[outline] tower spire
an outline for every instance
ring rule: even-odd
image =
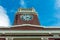
[[[35,14],[37,14],[34,8],[19,8],[15,18],[14,26],[15,25],[27,24],[38,25],[39,25],[38,17],[36,16],[39,16]]]

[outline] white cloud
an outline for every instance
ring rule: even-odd
[[[26,4],[24,2],[24,0],[21,0],[21,5],[22,5]]]
[[[60,7],[60,0],[56,0],[55,7],[55,9],[59,9]]]
[[[56,0],[55,6],[53,7],[55,7],[55,11],[56,11],[53,16],[56,20],[56,23],[52,24],[55,26],[58,26],[59,28],[60,24],[60,0]]]
[[[24,0],[20,0],[20,4],[22,8],[26,8],[26,4]]]
[[[60,20],[60,11],[58,14],[58,12],[54,14],[54,16],[55,18]]]
[[[5,9],[1,6],[0,7],[0,26],[7,27],[10,25],[10,22],[8,17],[6,13],[7,13]]]

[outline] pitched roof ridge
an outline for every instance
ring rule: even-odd
[[[37,25],[27,24],[24,24],[20,25],[15,25],[11,27],[23,26],[28,26],[39,27],[43,27],[39,25]]]

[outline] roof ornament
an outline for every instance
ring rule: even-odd
[[[18,12],[36,12],[34,8],[20,8],[19,7]]]

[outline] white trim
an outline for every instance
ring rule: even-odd
[[[22,36],[24,37],[20,36],[19,37],[17,36],[11,36],[1,37],[0,35],[0,38],[42,38],[39,36]]]
[[[13,37],[8,37],[8,40],[13,40]]]
[[[17,37],[19,36],[14,37],[16,36],[12,36],[2,37],[0,35],[0,38],[10,38],[8,37],[13,38],[43,38],[41,37],[46,38],[55,38],[55,37],[45,36],[22,36],[24,37],[21,36]],[[60,37],[58,37],[56,38],[60,38]]]
[[[0,28],[10,28],[12,26],[0,26]]]
[[[49,28],[60,28],[60,26],[42,26],[38,25],[26,24],[23,24],[19,25],[15,25],[6,27],[8,26],[0,26],[0,28],[8,28],[20,26],[20,27],[23,26],[29,26],[38,27]]]
[[[57,34],[56,34],[52,37],[57,38],[60,36]]]
[[[34,30],[36,31],[31,30],[27,31],[29,30],[0,30],[0,33],[4,34],[2,33],[6,34],[4,33],[44,33],[44,34],[46,33],[53,34],[51,33],[56,34],[60,34],[60,30]]]
[[[51,38],[56,38],[56,37],[46,36],[22,36],[24,37],[21,36],[17,37],[19,36],[14,37],[16,36],[9,36],[3,37],[5,36],[1,37],[0,35],[0,38],[13,38],[11,39],[16,38],[48,38],[46,39]],[[58,38],[60,38],[60,37],[57,37]]]
[[[5,39],[8,40],[7,36]]]
[[[28,26],[39,27],[43,27],[39,25],[37,25],[27,24],[23,24],[21,25],[15,25],[10,27],[12,27],[23,26]]]
[[[8,28],[20,26],[20,27],[23,26],[28,26],[39,27],[45,27],[43,26],[38,25],[26,24],[23,24],[19,25],[15,25],[6,27],[2,26],[0,26],[0,28]]]

